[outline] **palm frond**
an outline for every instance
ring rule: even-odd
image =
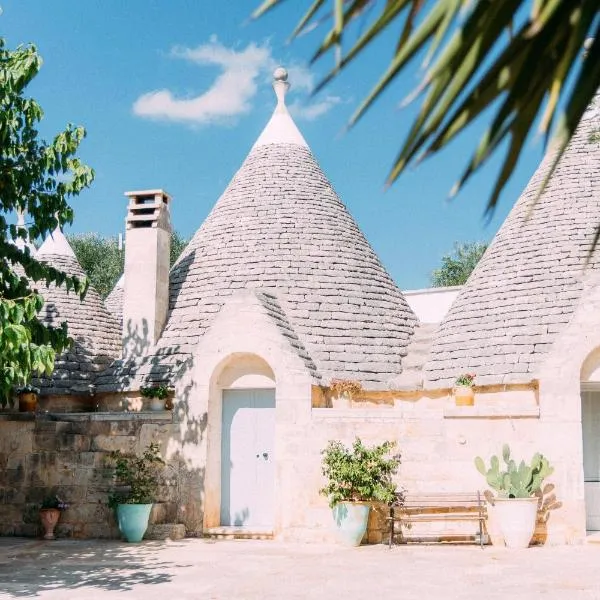
[[[433,0],[311,0],[310,5],[293,33],[293,37],[312,29],[326,28],[322,40],[317,46],[312,61],[318,60],[332,51],[335,55],[334,66],[316,87],[316,92],[328,84],[392,26],[399,26],[399,36],[389,64],[383,65],[381,77],[350,119],[349,126],[354,125],[404,72],[417,56],[424,55],[422,80],[408,100],[422,99],[420,109],[388,175],[387,184],[395,182],[408,166],[444,149],[474,121],[490,110],[489,123],[453,191],[457,192],[507,140],[507,151],[487,203],[487,212],[493,211],[503,189],[513,172],[527,139],[536,124],[548,144],[553,123],[557,123],[552,134],[556,147],[555,160],[542,186],[542,191],[568,144],[584,112],[600,86],[600,6],[596,0]],[[347,46],[350,25],[370,8],[367,26],[353,39],[346,52],[342,53],[342,38]],[[285,0],[265,0],[252,16],[257,17],[281,4]],[[588,38],[593,38],[586,61],[582,59],[583,44]],[[565,107],[562,115],[558,115],[560,105]]]

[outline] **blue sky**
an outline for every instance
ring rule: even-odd
[[[318,38],[310,35],[290,45],[285,43],[306,2],[289,3],[254,23],[247,18],[259,0],[216,2],[189,0],[130,0],[119,2],[4,0],[0,22],[9,47],[34,41],[43,57],[44,67],[29,89],[46,111],[41,133],[48,138],[69,122],[85,126],[88,134],[80,156],[97,171],[93,187],[74,200],[75,222],[69,233],[93,231],[112,236],[123,230],[127,190],[162,187],[173,195],[172,215],[175,228],[188,237],[198,228],[246,156],[273,111],[274,99],[270,84],[273,65],[284,64],[290,71],[290,97],[294,118],[327,176],[402,290],[428,286],[429,274],[457,241],[490,241],[541,159],[542,141],[531,141],[490,223],[484,219],[485,204],[499,165],[497,160],[482,172],[450,203],[447,194],[470,154],[481,130],[475,127],[444,152],[403,176],[391,189],[384,191],[385,178],[417,107],[398,110],[398,104],[417,84],[416,70],[392,87],[352,131],[342,134],[345,123],[385,66],[390,52],[389,38],[381,40],[357,63],[314,99],[307,91],[330,66],[331,57],[309,68],[307,64]]]

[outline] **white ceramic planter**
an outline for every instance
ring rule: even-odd
[[[510,548],[528,548],[535,529],[538,504],[538,497],[532,498],[495,498],[495,504],[494,511],[497,522],[505,541],[505,545]]]
[[[151,406],[150,406],[152,411],[164,411],[165,409],[165,399],[153,398],[151,400]]]

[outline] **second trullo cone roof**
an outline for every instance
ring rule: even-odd
[[[539,190],[557,155],[549,152],[518,200],[441,324],[426,369],[426,380],[429,387],[450,387],[458,375],[465,372],[475,372],[477,384],[527,383],[536,378],[545,356],[573,316],[584,294],[585,281],[598,275],[600,268],[600,245],[591,253],[593,241],[600,222],[600,140],[600,93],[584,115],[571,141],[539,198]]]
[[[274,114],[239,170],[172,270],[170,284],[170,313],[158,350],[176,349],[181,355],[190,354],[228,298],[241,289],[253,288],[267,292],[275,301],[315,367],[317,375],[326,382],[333,377],[357,379],[367,386],[380,387],[402,371],[401,363],[416,322],[416,317],[320,168],[288,112],[284,100],[288,85],[286,70],[277,69],[273,86],[279,99]]]

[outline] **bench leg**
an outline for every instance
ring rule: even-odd
[[[481,518],[479,521],[479,528],[480,544],[480,548],[483,549],[484,548],[483,541],[483,522]]]

